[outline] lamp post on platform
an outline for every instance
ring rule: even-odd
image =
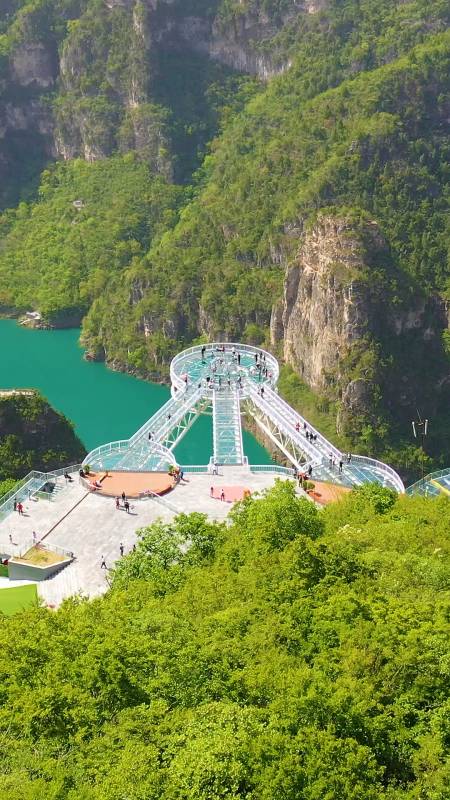
[[[424,450],[425,438],[427,434],[428,426],[428,419],[422,420],[421,416],[418,410],[417,411],[418,418],[416,421],[412,421],[413,434],[416,439],[420,437],[421,441],[421,462],[422,484],[422,491],[424,494],[424,458],[425,452]]]

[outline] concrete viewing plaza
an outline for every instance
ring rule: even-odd
[[[373,459],[341,452],[301,415],[280,398],[276,390],[279,368],[276,358],[261,349],[236,343],[218,343],[188,348],[173,359],[170,372],[172,386],[171,397],[130,439],[107,443],[91,451],[82,464],[68,468],[71,480],[64,476],[65,469],[49,474],[31,472],[15,490],[0,500],[0,554],[5,558],[20,557],[37,542],[73,558],[70,564],[54,575],[38,583],[38,594],[47,605],[55,607],[72,594],[96,597],[108,588],[108,571],[120,557],[121,544],[126,555],[137,541],[137,531],[159,519],[170,521],[179,513],[202,512],[212,519],[224,520],[232,505],[225,499],[237,499],[268,489],[277,477],[293,481],[298,473],[333,488],[337,494],[368,482],[375,482],[404,493],[403,481],[391,467]],[[208,465],[178,465],[174,453],[176,446],[200,414],[212,414],[213,428],[212,454]],[[290,467],[272,465],[250,466],[243,449],[242,414],[251,418],[264,436],[277,447]],[[13,502],[23,502],[24,514],[17,514]],[[115,500],[124,492],[130,508]],[[0,588],[15,583],[0,577]],[[307,495],[297,487],[297,493]]]
[[[211,487],[219,488],[235,483],[237,479],[253,493],[262,491],[274,484],[273,473],[251,473],[249,469],[239,470],[219,467],[219,475],[201,474],[187,474],[166,499],[152,497],[144,500],[130,501],[130,514],[122,506],[118,511],[113,498],[90,492],[80,483],[78,473],[72,473],[73,481],[64,485],[52,501],[30,499],[24,503],[24,516],[12,512],[0,524],[0,553],[19,555],[33,542],[33,531],[38,541],[43,541],[50,549],[54,546],[73,552],[75,559],[71,564],[51,578],[38,583],[38,594],[47,605],[57,606],[66,598],[75,594],[92,597],[102,594],[108,587],[108,572],[100,567],[103,556],[109,569],[120,557],[120,543],[124,545],[125,555],[137,541],[136,531],[160,519],[169,523],[177,514],[198,511],[207,514],[211,519],[224,520],[231,509],[230,503],[210,497]],[[17,584],[5,578],[0,580],[0,588]],[[298,494],[304,494],[300,488]]]

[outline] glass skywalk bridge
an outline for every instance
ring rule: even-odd
[[[239,391],[236,387],[233,391],[228,389],[221,392],[214,390],[213,395],[213,439],[214,451],[213,460],[215,464],[230,465],[240,465],[244,464]]]
[[[389,466],[373,459],[352,454],[350,460],[277,394],[275,389],[279,374],[279,364],[271,354],[258,348],[237,343],[215,343],[189,348],[176,356],[170,365],[171,397],[130,439],[104,445],[89,453],[84,462],[94,469],[133,471],[160,471],[176,464],[173,450],[200,414],[212,409],[213,427],[213,445],[212,464],[237,466],[247,464],[242,441],[241,415],[243,411],[251,415],[260,429],[280,450],[295,468],[303,470],[312,467],[312,478],[351,487],[374,481],[404,493],[403,483],[397,473]]]

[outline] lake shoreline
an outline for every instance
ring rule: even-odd
[[[54,329],[31,328],[19,325],[16,318],[3,316],[0,320],[0,342],[4,356],[0,386],[1,390],[36,389],[58,410],[74,423],[76,432],[88,451],[108,442],[128,438],[168,400],[170,395],[168,377],[159,375],[153,380],[123,369],[123,364],[87,361],[79,341],[80,328]],[[178,445],[174,454],[180,464],[207,464],[212,454],[212,424],[210,415],[201,415]],[[267,464],[273,462],[269,454],[256,438],[249,433],[244,426],[245,452],[251,464]]]

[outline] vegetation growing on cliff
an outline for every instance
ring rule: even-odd
[[[145,2],[106,5],[98,0],[37,0],[7,4],[9,25],[3,27],[3,91],[12,85],[10,60],[18,41],[49,42],[61,65],[50,87],[26,86],[34,98],[46,94],[60,153],[105,160],[87,165],[76,162],[45,172],[38,201],[5,213],[0,220],[0,302],[5,306],[37,305],[52,322],[71,315],[84,316],[82,341],[92,353],[146,375],[158,368],[162,372],[174,351],[201,335],[267,341],[272,306],[282,293],[285,266],[296,259],[304,230],[322,213],[341,213],[355,221],[374,220],[386,243],[384,261],[366,277],[389,294],[391,308],[405,312],[419,298],[448,297],[448,170],[450,143],[448,133],[449,9],[442,0],[398,2],[391,0],[330,0],[304,9],[290,0],[194,0],[153,6]],[[348,380],[362,372],[372,358],[375,406],[357,418],[347,436],[381,453],[395,440],[404,450],[410,416],[418,405],[435,419],[436,442],[450,441],[446,412],[450,369],[448,354],[439,339],[430,347],[425,330],[400,337],[384,336],[380,330],[351,353],[341,373]],[[346,387],[337,379],[330,382],[329,406],[339,410]],[[280,72],[266,84],[238,72],[247,68],[265,76]],[[90,202],[79,213],[69,204],[85,194]],[[406,375],[407,391],[398,386]]]
[[[366,487],[322,514],[307,500],[297,500],[288,486],[280,483],[263,500],[250,499],[233,512],[230,527],[207,522],[201,515],[182,516],[169,525],[157,524],[142,532],[139,548],[121,561],[107,597],[90,602],[71,601],[55,612],[37,608],[3,621],[0,630],[0,724],[3,746],[0,792],[3,799],[63,797],[67,800],[169,799],[208,800],[223,798],[310,800],[339,797],[343,800],[446,800],[448,785],[447,740],[448,694],[448,500],[397,499],[387,490]],[[177,545],[187,540],[194,544],[183,556]]]
[[[47,471],[80,462],[85,454],[85,449],[74,432],[72,424],[61,414],[55,411],[37,391],[26,390],[0,394],[0,493],[4,493],[12,488],[8,480],[21,478],[32,469]]]
[[[112,298],[124,280],[127,271],[146,252],[153,237],[159,237],[176,220],[176,209],[182,195],[180,190],[161,179],[153,178],[147,166],[132,153],[89,164],[79,159],[47,170],[42,177],[39,202],[32,205],[22,204],[16,209],[5,213],[0,219],[1,250],[0,291],[0,304],[7,307],[23,308],[38,307],[47,321],[53,323],[65,317],[81,319],[97,297],[101,296],[107,286]]]

